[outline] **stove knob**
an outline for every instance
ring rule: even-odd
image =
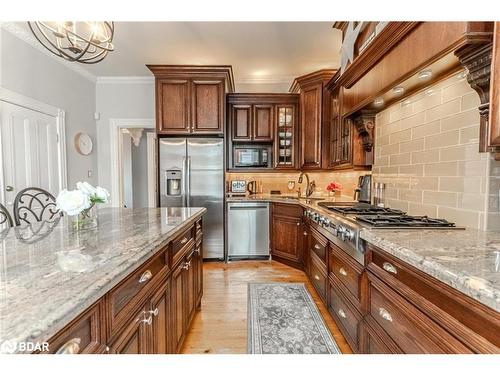
[[[344,235],[346,228],[340,225],[340,226],[337,227],[337,237],[341,237],[342,241],[344,237]]]
[[[319,216],[318,221],[319,224],[322,225],[324,223],[325,219],[323,216]]]
[[[355,236],[354,231],[347,229],[346,229],[344,233],[344,236],[343,240],[346,241],[353,241],[353,240]]]
[[[323,224],[322,222],[323,226],[328,227],[330,227],[331,221],[329,219],[325,218],[324,217]]]

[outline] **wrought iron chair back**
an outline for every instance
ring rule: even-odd
[[[8,227],[12,227],[13,225],[13,220],[8,210],[4,205],[0,203],[0,226],[4,225],[4,224]]]
[[[34,187],[30,187],[20,191],[15,198],[13,212],[14,210],[14,220],[16,225],[27,224],[40,221],[51,220],[59,216],[62,216],[62,212],[56,208],[56,201],[53,195],[44,189]]]

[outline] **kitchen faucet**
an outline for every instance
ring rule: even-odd
[[[308,174],[304,172],[301,172],[299,176],[298,182],[300,185],[303,181],[303,176],[307,177],[306,178],[306,197],[310,197],[314,191],[315,187],[315,182],[314,180],[310,182],[310,180]]]

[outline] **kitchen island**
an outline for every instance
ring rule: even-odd
[[[56,352],[136,352],[145,353],[177,351],[201,298],[202,284],[202,218],[206,208],[123,209],[107,208],[99,210],[99,224],[97,228],[73,233],[66,217],[53,222],[36,223],[30,226],[13,228],[0,233],[0,353],[41,351]],[[48,343],[48,348],[41,344]]]

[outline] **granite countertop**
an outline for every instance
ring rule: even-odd
[[[11,228],[0,233],[0,353],[12,352],[18,342],[42,342],[47,340],[90,306],[158,251],[189,224],[193,223],[206,212],[205,208],[124,209],[116,208],[99,209],[99,224],[98,228],[74,233],[69,229],[67,216],[55,222],[36,223],[30,226]]]
[[[499,312],[500,312],[500,231],[480,231],[472,229],[460,230],[424,230],[362,229],[361,238],[422,271]]]

